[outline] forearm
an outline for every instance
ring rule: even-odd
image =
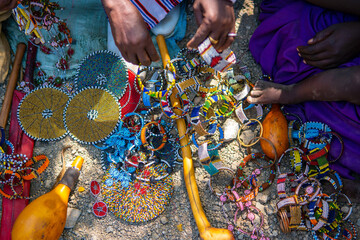
[[[340,2],[337,0],[305,0],[315,5],[337,11],[353,14],[360,16],[360,1],[358,0],[344,0]]]
[[[304,80],[300,82],[293,87],[294,95],[302,99],[302,101],[307,101],[311,100],[318,101],[346,101],[351,102],[355,104],[360,104],[360,66],[352,66],[354,67],[332,69],[324,71],[318,74]]]

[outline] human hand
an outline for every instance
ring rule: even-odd
[[[16,7],[17,5],[17,1],[15,0],[1,0],[0,3],[0,11],[10,10]]]
[[[303,59],[305,63],[319,68],[325,69],[337,67],[339,65],[348,61],[357,56],[360,52],[360,22],[348,22],[346,23],[341,23],[333,25],[329,27],[324,30],[317,33],[314,38],[310,39],[308,42],[309,46],[299,46],[297,49],[300,55]]]
[[[208,37],[218,41],[214,46],[219,52],[220,52],[228,48],[234,40],[234,36],[228,36],[229,33],[235,33],[235,19],[234,10],[231,2],[227,0],[195,0],[193,6],[194,10],[194,14],[199,27],[194,36],[187,44],[187,47],[191,49],[196,48]]]
[[[151,39],[149,31],[146,24],[137,8],[128,0],[102,0],[106,12],[108,16],[113,36],[116,44],[125,60],[131,63],[138,65],[141,63],[141,65],[149,66],[152,61],[159,61],[159,56]]]

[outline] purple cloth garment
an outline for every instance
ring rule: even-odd
[[[249,47],[255,59],[261,66],[265,74],[271,76],[274,82],[284,84],[292,84],[300,81],[323,70],[304,64],[298,55],[296,47],[306,45],[308,40],[316,35],[316,33],[334,24],[343,22],[354,21],[359,21],[359,17],[328,10],[308,3],[304,0],[264,0],[261,6],[262,12],[260,15],[260,25],[255,31],[250,41]],[[328,124],[333,131],[341,135],[344,142],[344,152],[340,160],[330,166],[344,177],[349,178],[353,178],[354,173],[360,176],[360,106],[345,102],[329,102],[311,101],[300,104],[290,105],[285,106],[285,112],[293,113],[301,117],[303,121],[318,121]],[[336,158],[340,150],[340,145],[335,136],[331,146],[330,157]],[[360,65],[360,55],[351,61],[340,66],[345,67]]]

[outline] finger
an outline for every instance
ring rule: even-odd
[[[196,32],[193,38],[187,43],[187,47],[191,49],[197,48],[200,44],[202,42],[206,39],[210,32],[210,28],[209,28],[208,24],[207,24],[203,21],[202,23]]]
[[[326,51],[323,51],[325,52],[321,52],[316,54],[300,54],[302,55],[298,54],[306,61],[318,61],[328,59],[332,58],[331,57],[330,53]]]
[[[297,47],[297,50],[302,57],[303,53],[305,55],[313,55],[321,53],[326,51],[327,50],[326,43],[322,42],[323,43],[318,43],[313,45],[303,46],[301,46]]]
[[[305,61],[304,59],[304,63],[309,65],[323,69],[328,69],[333,68],[337,66],[338,65],[334,63],[329,59],[324,59],[326,60],[314,61]]]
[[[325,40],[328,36],[332,34],[333,30],[328,28],[324,30],[317,33],[313,38],[309,39],[307,43],[310,44],[315,44]]]
[[[193,5],[195,19],[196,21],[198,26],[200,26],[202,23],[203,15],[201,10],[201,6],[198,1],[195,1]]]
[[[226,39],[223,39],[220,32],[211,32],[209,35],[210,40],[213,46],[214,46],[217,50],[219,45],[220,46],[224,43]]]
[[[143,50],[137,52],[137,57],[140,64],[145,66],[149,66],[151,63],[150,57],[145,49],[141,49]]]
[[[131,63],[136,65],[140,65],[138,64],[140,63],[135,53],[127,53],[127,58],[126,60]]]
[[[217,50],[217,51],[221,52],[225,49],[224,46],[227,40],[227,33],[224,33],[220,35],[221,36],[216,39],[218,39],[218,43],[214,46]]]
[[[219,50],[221,52],[225,50],[230,47],[230,46],[233,42],[235,39],[236,38],[232,36],[228,36],[228,33],[226,33],[225,38],[226,39],[223,45],[219,47],[218,51]],[[228,32],[230,33],[235,33],[235,28],[234,28],[230,31]]]
[[[149,56],[151,61],[154,62],[159,61],[160,59],[159,55],[155,48],[155,47],[151,42],[151,44],[147,46],[146,51],[148,55]]]

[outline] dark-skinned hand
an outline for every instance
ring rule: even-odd
[[[142,65],[149,66],[152,61],[157,61],[160,59],[150,36],[149,30],[140,13],[136,7],[128,0],[102,0],[106,12],[108,16],[113,36],[116,44],[125,60],[136,65]]]
[[[195,0],[193,5],[195,18],[199,27],[194,36],[187,44],[187,47],[191,49],[197,48],[206,38],[210,36],[213,40],[218,40],[218,42],[214,47],[220,52],[228,48],[234,40],[234,37],[229,37],[228,34],[229,32],[235,33],[235,19],[234,10],[231,2],[227,0]]]
[[[323,69],[327,69],[336,67],[352,59],[360,54],[360,22],[349,22],[343,23],[335,24],[321,31],[308,41],[308,46],[300,46],[297,48],[300,56],[302,57],[305,63]]]
[[[17,1],[15,0],[0,0],[0,11],[10,10],[16,7],[17,5]]]

